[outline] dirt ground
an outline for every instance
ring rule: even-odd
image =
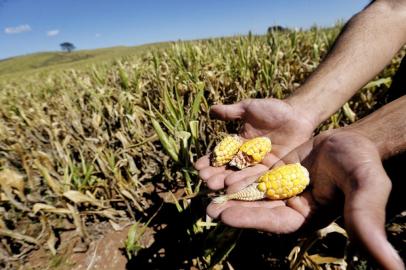
[[[199,241],[188,242],[188,235],[183,235],[186,230],[183,226],[187,226],[185,220],[191,220],[187,211],[180,213],[164,194],[160,194],[159,201],[164,202],[163,207],[157,207],[151,210],[153,214],[160,209],[159,214],[150,225],[140,239],[140,244],[145,248],[139,252],[138,256],[128,261],[125,253],[124,242],[132,224],[128,223],[119,224],[114,226],[107,222],[91,225],[87,229],[91,236],[88,244],[82,243],[74,230],[62,232],[58,237],[60,241],[58,245],[56,255],[51,255],[46,245],[36,250],[29,255],[27,262],[22,269],[32,270],[53,269],[61,270],[70,269],[78,270],[105,269],[115,269],[119,270],[130,269],[190,269],[184,267],[183,260],[195,255],[193,248],[203,243]],[[246,230],[239,239],[238,244],[228,257],[228,262],[238,269],[252,269],[252,261],[258,265],[254,269],[269,269],[270,264],[263,262],[275,259],[279,260],[287,255],[295,242],[294,238],[287,236],[282,237],[265,235],[252,230]],[[398,251],[402,258],[406,260],[406,214],[404,198],[405,183],[402,168],[399,164],[404,164],[405,156],[385,165],[393,182],[393,187],[387,208],[388,212],[386,229],[389,240]],[[356,265],[362,266],[361,260],[356,263],[350,250],[347,259],[352,269],[366,269]],[[249,247],[253,242],[257,243],[255,248]],[[327,248],[335,246],[327,244]],[[180,197],[183,194],[175,194]],[[157,257],[162,255],[164,258]]]
[[[98,226],[97,231],[105,230],[95,240],[86,245],[80,242],[80,238],[73,232],[65,232],[60,235],[61,239],[57,254],[53,256],[43,247],[33,252],[29,256],[28,261],[23,268],[28,270],[48,268],[62,270],[68,269],[77,270],[85,270],[98,269],[103,270],[118,269],[126,269],[127,259],[125,255],[124,242],[126,238],[131,224],[124,224],[119,230],[115,230],[107,223]],[[141,241],[144,246],[148,246],[153,240],[153,235],[151,230],[147,230],[143,236]]]
[[[26,263],[22,269],[30,270],[49,269],[65,270],[69,269],[76,270],[90,270],[94,269],[107,270],[114,269],[121,270],[128,269],[128,261],[125,254],[124,243],[131,224],[124,224],[119,230],[115,230],[107,223],[105,224],[99,224],[96,229],[101,233],[91,242],[87,246],[80,242],[80,238],[76,235],[74,231],[64,232],[60,235],[60,244],[56,255],[50,255],[49,250],[43,247],[31,253]],[[406,234],[406,211],[403,211],[390,221],[392,222],[387,226],[388,237],[393,245],[397,248],[403,258],[406,256],[405,244]],[[153,229],[147,229],[146,233],[142,236],[141,240],[142,246],[149,247],[155,242]],[[234,251],[239,253],[238,248]],[[242,243],[245,240],[241,239]]]

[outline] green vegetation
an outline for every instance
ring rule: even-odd
[[[135,56],[145,52],[147,50],[155,48],[160,48],[169,46],[169,43],[158,43],[132,47],[116,47],[91,50],[82,50],[68,53],[66,52],[51,52],[37,53],[28,55],[9,58],[0,60],[0,78],[17,76],[40,72],[47,73],[51,71],[72,68],[87,68],[93,64],[99,64],[102,62],[107,62],[113,59],[121,58],[129,56]]]
[[[231,103],[247,98],[285,97],[293,92],[315,68],[341,29],[337,26],[329,29],[314,28],[308,31],[271,32],[264,36],[252,36],[186,42],[131,48],[119,48],[74,52],[69,54],[47,53],[0,61],[0,87],[0,237],[0,267],[16,267],[23,262],[29,251],[44,245],[50,254],[63,254],[57,239],[61,232],[71,229],[81,241],[81,245],[86,247],[95,236],[94,225],[109,222],[114,226],[131,221],[133,225],[125,242],[130,266],[139,269],[206,269],[285,268],[289,265],[319,267],[320,257],[313,257],[320,234],[302,240],[295,236],[271,236],[259,232],[229,228],[206,218],[205,207],[209,200],[208,191],[200,181],[192,165],[196,159],[211,149],[222,133],[236,133],[239,124],[211,120],[208,114],[210,105],[218,103]],[[390,80],[404,51],[373,82],[360,91],[341,109],[319,127],[318,131],[348,124],[373,111],[383,104]],[[148,247],[139,240],[148,227],[154,231],[154,242]],[[346,242],[345,238],[342,246],[335,244],[333,249],[341,249],[342,258],[326,264],[345,264],[345,250]],[[343,238],[344,233],[337,229],[338,234]]]

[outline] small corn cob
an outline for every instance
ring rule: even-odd
[[[214,203],[222,203],[234,199],[236,200],[251,201],[267,198],[274,200],[286,199],[300,194],[310,182],[309,174],[306,168],[299,163],[280,166],[265,173],[258,178],[256,182],[235,193],[223,195],[218,197],[213,200]]]
[[[272,147],[271,140],[267,137],[258,137],[253,139],[252,139],[243,143],[235,157],[229,162],[230,166],[234,166],[239,169],[243,169],[250,166],[260,163],[264,158],[266,154],[270,152]]]
[[[212,164],[213,166],[217,167],[225,165],[230,162],[237,153],[243,143],[242,139],[239,136],[235,135],[230,135],[226,137],[220,142],[220,143],[216,145],[212,154],[212,160],[211,158]]]

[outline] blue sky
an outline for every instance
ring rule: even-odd
[[[148,43],[181,39],[185,40],[201,38],[247,34],[250,30],[254,33],[265,33],[268,26],[277,24],[282,26],[306,28],[314,24],[325,26],[330,26],[340,19],[347,20],[366,5],[369,1],[343,0],[339,1],[315,0],[273,0],[244,1],[240,0],[206,0],[202,1],[184,0],[75,0],[0,0],[0,59],[34,52],[59,50],[59,44],[65,41],[73,42],[78,49],[86,49],[124,45],[130,46]]]

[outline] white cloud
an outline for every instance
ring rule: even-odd
[[[49,36],[49,37],[58,35],[60,31],[57,29],[53,30],[47,31],[47,36]]]
[[[96,33],[95,36],[97,38],[101,36],[101,34],[100,33]]]
[[[8,27],[4,29],[4,32],[7,34],[16,34],[24,32],[28,32],[32,30],[31,29],[30,25],[26,24],[22,25],[21,25],[14,27]]]

